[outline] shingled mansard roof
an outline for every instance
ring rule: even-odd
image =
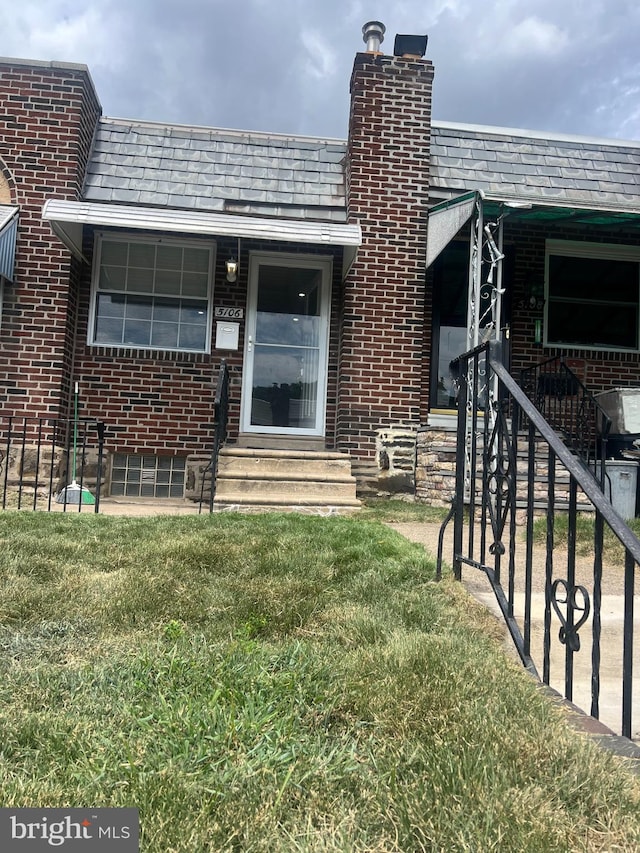
[[[345,141],[142,122],[103,118],[99,125],[84,187],[84,201],[266,216],[344,222],[346,217],[344,178]],[[488,198],[521,200],[539,204],[640,213],[640,142],[549,134],[505,128],[434,122],[432,130],[431,188],[434,199],[451,197],[472,190],[482,190]]]
[[[310,218],[345,222],[344,164],[346,145],[343,141],[250,132],[102,119],[99,124],[85,183],[84,199],[131,205],[169,206],[177,208],[293,218]]]
[[[535,203],[640,212],[640,143],[610,139],[546,134],[542,132],[473,125],[434,123],[431,148],[432,160],[431,171],[432,189],[450,195],[481,189],[489,198],[516,199]]]

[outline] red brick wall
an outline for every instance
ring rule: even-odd
[[[14,286],[6,288],[0,332],[0,410],[4,414],[19,413],[34,416],[63,415],[67,413],[75,321],[73,288],[78,279],[78,270],[69,253],[41,217],[43,202],[50,197],[75,200],[79,198],[92,139],[100,108],[88,71],[84,67],[60,63],[28,63],[9,61],[0,63],[0,152],[2,172],[11,188],[11,202],[20,207]]]
[[[237,241],[219,237],[216,241],[216,266],[214,276],[214,306],[245,308],[245,317],[240,322],[240,338],[238,351],[213,350],[211,355],[87,346],[91,281],[90,270],[86,268],[82,280],[75,360],[76,375],[80,383],[82,415],[102,420],[107,424],[106,449],[112,452],[182,455],[207,452],[211,449],[214,395],[220,361],[225,358],[230,369],[229,440],[234,441],[239,433],[243,353],[245,340],[247,289],[250,252],[278,252],[292,254],[329,254],[326,247],[242,240],[237,281],[229,284],[226,279],[226,260],[237,253]],[[342,253],[337,250],[333,265],[331,337],[329,343],[328,401],[326,444],[332,448],[335,442],[335,409],[338,349],[338,326],[337,315],[341,298]],[[87,231],[84,250],[89,259],[93,251],[93,234]]]
[[[351,108],[347,165],[348,221],[361,223],[364,239],[345,286],[338,386],[337,434],[339,447],[361,457],[374,456],[376,429],[394,426],[418,426],[427,385],[423,382],[424,361],[423,342],[427,203],[428,199],[432,63],[363,53],[356,56],[351,82]]]

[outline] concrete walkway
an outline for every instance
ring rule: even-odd
[[[585,730],[622,754],[636,758],[640,765],[640,747],[614,734],[621,731],[622,653],[623,627],[623,568],[612,560],[604,566],[601,615],[600,722],[579,712],[582,708],[588,715],[591,704],[591,615],[580,631],[581,649],[574,656],[574,679],[573,704],[568,706],[580,728]],[[544,582],[546,555],[544,547],[535,546],[533,556],[534,575],[532,609],[532,656],[540,675],[542,671],[544,601]],[[463,565],[463,585],[472,596],[495,614],[503,631],[505,648],[510,654],[517,655],[488,580],[482,571]],[[634,626],[635,638],[633,693],[633,721],[632,734],[634,741],[640,740],[640,605],[640,593],[636,585]],[[435,558],[437,554],[440,523],[389,523],[391,527],[411,541],[421,544]],[[558,642],[559,620],[554,612],[552,618],[551,687],[554,694],[561,697],[564,693],[564,662],[565,648]],[[578,557],[576,563],[576,580],[590,590],[593,567],[592,557]],[[448,526],[444,541],[443,560],[445,565],[451,566],[453,551],[453,523]],[[516,581],[515,615],[522,616],[524,604],[523,586]],[[560,575],[565,564],[566,552],[559,548],[554,551],[554,565]],[[524,532],[519,529],[522,538],[517,551],[524,558]]]

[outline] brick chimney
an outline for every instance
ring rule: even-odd
[[[101,110],[87,67],[76,64],[0,58],[0,170],[3,180],[3,203],[19,206],[18,231],[15,262],[15,284],[5,289],[0,337],[2,364],[0,371],[0,405],[5,414],[14,412],[36,416],[57,416],[65,413],[68,399],[77,299],[78,264],[41,217],[43,203],[50,197],[79,200],[95,129]]]
[[[412,56],[390,56],[380,53],[385,28],[378,22],[370,22],[362,30],[369,51],[356,54],[351,80],[351,102],[346,170],[348,221],[362,225],[363,242],[345,284],[344,313],[339,370],[337,432],[339,447],[357,457],[373,458],[382,433],[398,428],[406,433],[415,430],[426,411],[428,365],[423,357],[423,343],[427,205],[429,189],[430,130],[433,69],[431,61]]]

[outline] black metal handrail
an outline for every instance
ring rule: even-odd
[[[575,373],[567,366],[563,357],[553,357],[521,371],[521,388],[551,426],[562,434],[568,447],[576,453],[588,467],[597,472],[602,486],[604,484],[605,466],[601,464],[607,457],[607,441],[611,428],[611,419]]]
[[[214,402],[214,433],[211,454],[209,462],[202,472],[202,479],[199,511],[201,512],[204,495],[205,475],[210,473],[209,513],[213,512],[213,508],[215,496],[219,456],[220,450],[227,438],[229,391],[229,371],[226,360],[222,359],[218,372]]]
[[[540,660],[543,683],[552,684],[552,673],[563,664],[564,697],[574,700],[574,658],[581,651],[580,631],[591,633],[591,651],[589,693],[584,700],[594,717],[599,718],[601,654],[603,643],[618,655],[609,620],[603,629],[601,618],[604,532],[609,529],[622,548],[623,578],[621,584],[623,635],[619,666],[621,677],[621,734],[632,736],[632,701],[635,569],[640,563],[640,542],[604,495],[594,475],[558,436],[555,427],[549,423],[501,363],[499,344],[493,342],[458,357],[461,404],[458,413],[455,495],[451,515],[454,522],[452,563],[455,577],[460,581],[463,565],[482,570],[488,579],[524,665],[537,676]],[[578,499],[593,508],[593,557],[587,570],[578,556]],[[557,499],[560,475],[568,480],[567,541],[566,554],[556,547],[558,531]],[[542,492],[545,525],[544,556],[534,559],[534,519]],[[540,617],[542,648],[532,649],[535,593],[545,604]],[[525,482],[524,520],[516,515],[519,482]],[[544,450],[544,479],[538,470],[541,446]],[[518,466],[524,457],[526,469],[519,479]],[[551,626],[560,623],[556,641]],[[490,401],[482,412],[478,400]],[[442,556],[439,552],[438,574],[441,570]]]

